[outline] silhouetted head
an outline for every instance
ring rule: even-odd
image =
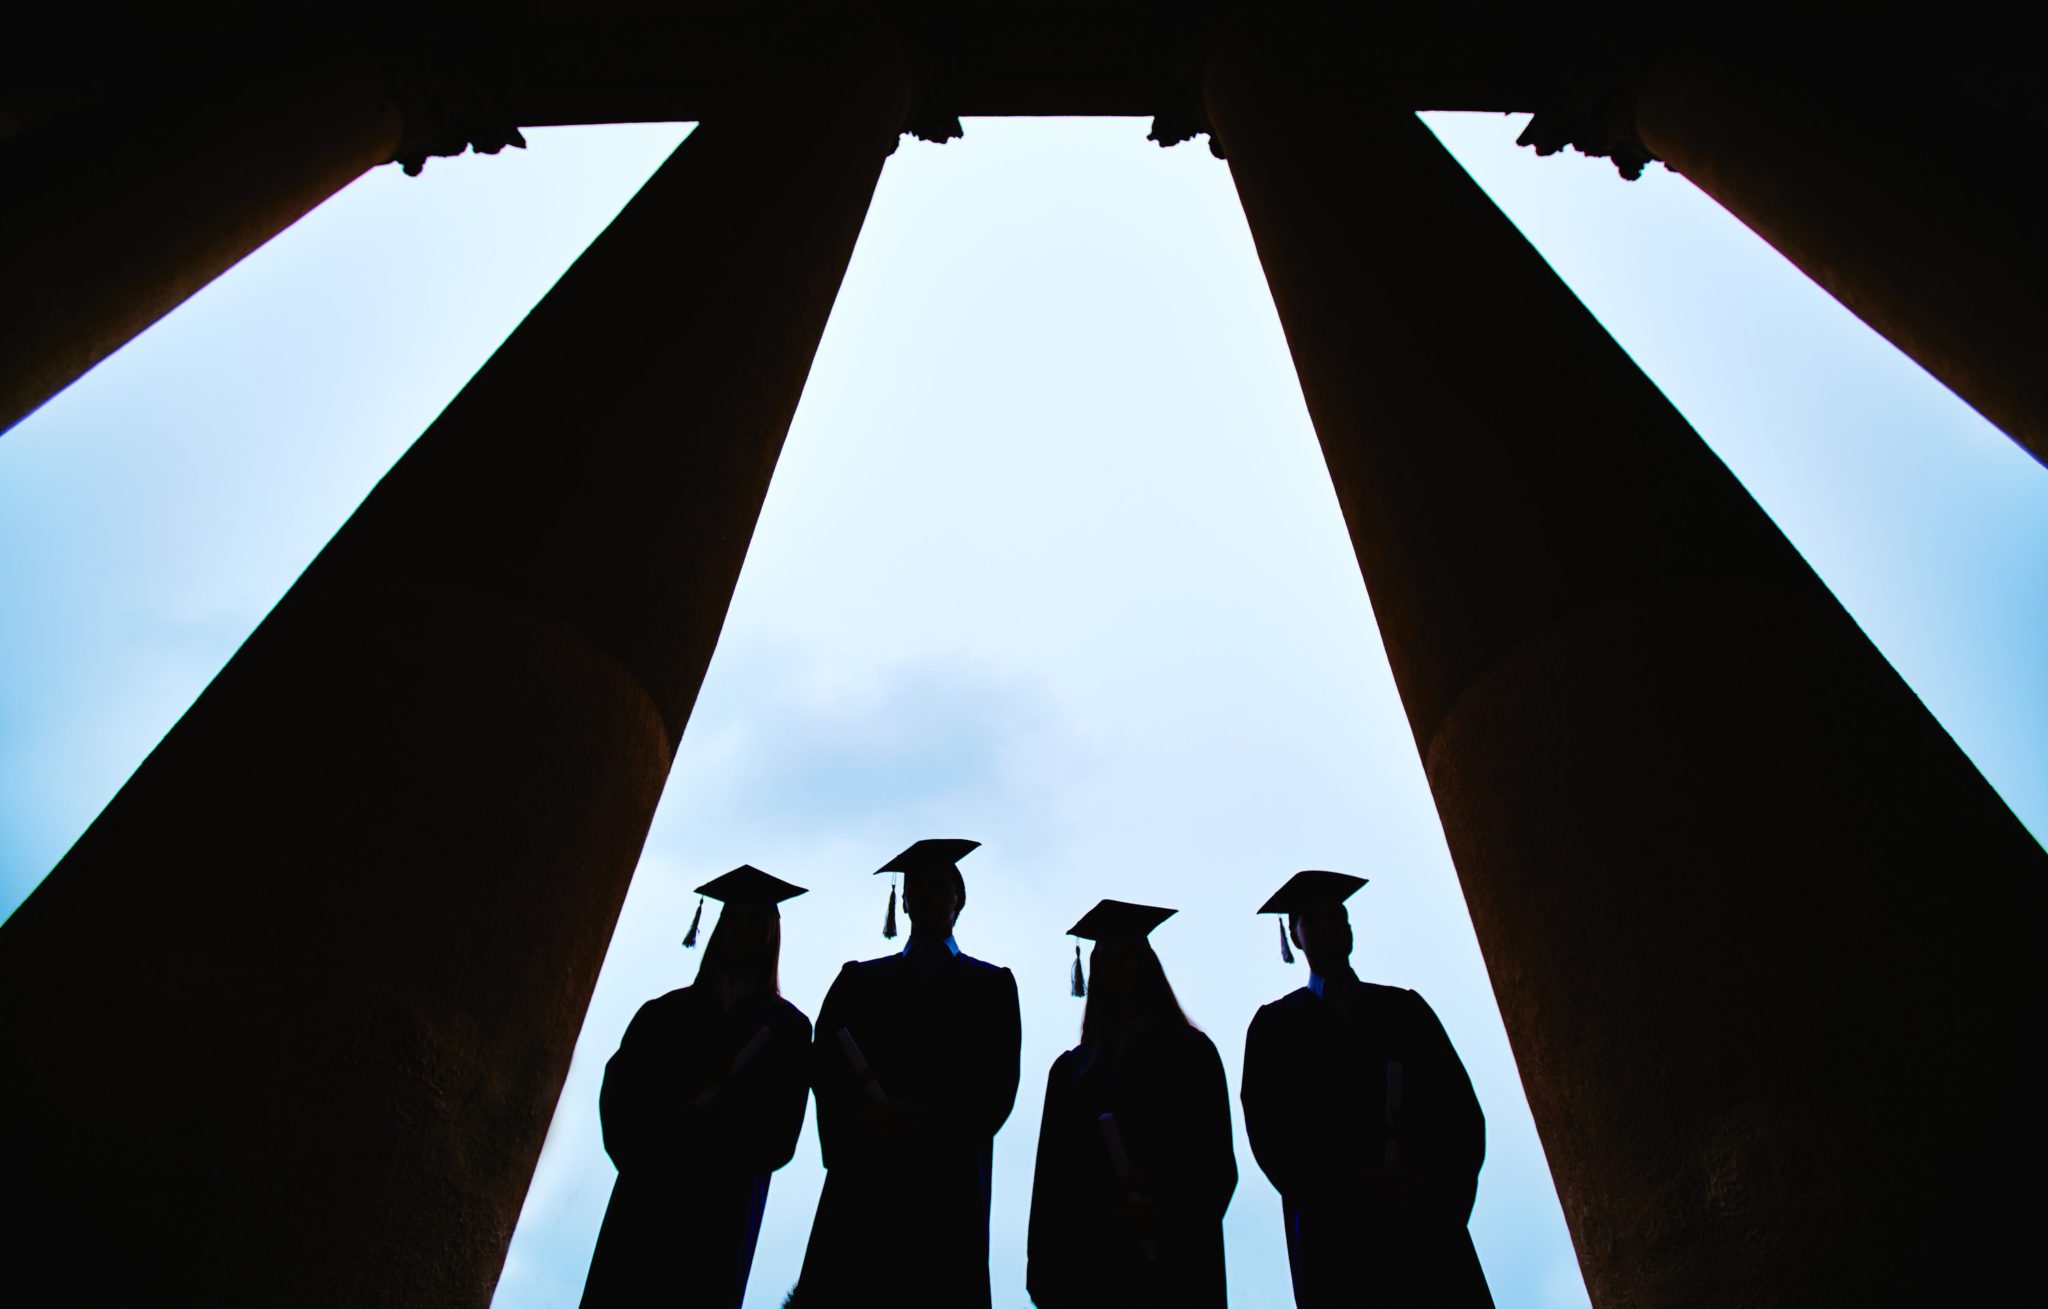
[[[1342,975],[1348,969],[1353,940],[1344,901],[1367,884],[1367,879],[1333,871],[1312,869],[1298,872],[1269,897],[1257,912],[1286,915],[1282,952],[1284,962],[1294,962],[1287,950],[1288,939],[1307,956],[1311,969],[1324,976]]]
[[[1164,973],[1163,966],[1148,941],[1141,936],[1114,936],[1099,940],[1090,953],[1087,1001],[1082,1026],[1082,1044],[1092,1044],[1115,1037],[1132,1024],[1145,1019],[1191,1027]]]
[[[919,868],[904,874],[904,908],[911,921],[911,935],[936,940],[952,935],[958,916],[964,907],[966,897],[964,879],[956,866],[948,865]]]
[[[932,940],[942,939],[952,934],[956,920],[965,903],[965,884],[957,863],[980,845],[978,841],[956,838],[928,838],[919,840],[877,870],[877,874],[900,874],[903,879],[903,907],[912,921],[911,936]],[[893,890],[883,932],[884,937],[895,937],[895,896]]]
[[[1288,915],[1289,933],[1296,946],[1303,951],[1312,970],[1323,976],[1339,975],[1348,970],[1353,946],[1353,935],[1345,906],[1341,902],[1316,905]]]
[[[750,865],[742,865],[697,888],[699,895],[720,901],[724,907],[706,948],[699,976],[707,968],[723,977],[738,989],[758,989],[778,994],[780,932],[778,903],[806,893],[805,888],[786,882]],[[704,908],[701,899],[683,943],[687,948],[695,944]]]
[[[750,988],[779,995],[780,913],[776,906],[729,903],[723,909],[707,943],[700,970],[719,971],[735,988]]]

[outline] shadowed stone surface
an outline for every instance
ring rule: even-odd
[[[1253,44],[1220,50],[1207,93],[1328,461],[1594,1302],[1605,1307],[1981,1301],[2025,1272],[2018,1213],[2002,1205],[2003,1181],[2040,1163],[2000,1053],[2043,1018],[2026,958],[2048,859],[1749,497],[1419,122],[1407,113],[1307,90]]]
[[[1824,87],[1801,89],[1797,69],[1743,67],[1722,61],[1669,60],[1652,68],[1636,98],[1635,125],[1644,143],[2045,464],[2048,458],[2048,248],[2031,167],[2017,167],[1986,143],[2009,136],[2009,123],[1979,123],[1952,105],[1887,103],[1875,87],[1858,97]]]
[[[351,61],[240,85],[234,93],[171,109],[29,134],[0,150],[0,286],[0,433],[12,426],[120,346],[369,168],[389,160],[401,141],[401,116],[380,75]]]
[[[34,17],[0,76],[0,261],[20,291],[0,319],[0,426],[19,416],[376,161],[515,143],[519,126],[658,118],[707,120],[395,469],[0,936],[0,1142],[29,1218],[14,1234],[15,1268],[98,1302],[479,1303],[489,1296],[629,874],[716,637],[776,455],[885,154],[900,126],[943,139],[963,114],[1152,113],[1162,142],[1220,128],[1285,325],[1595,1300],[1605,1306],[1984,1300],[2025,1249],[2000,1184],[2039,1163],[1994,1052],[2041,1025],[2022,934],[2039,911],[2043,854],[1698,439],[1417,124],[1391,107],[1531,110],[1533,144],[1662,154],[2040,455],[2039,250],[1976,207],[1994,153],[1960,148],[1925,174],[1896,167],[1854,107],[1809,119],[1751,87],[1673,74],[1701,19],[1612,6],[1296,4],[1292,48],[1273,58],[1228,40],[1204,104],[1198,71],[1222,4],[883,5],[905,36],[901,57],[841,32],[835,59],[785,48],[792,5],[673,4],[80,5]],[[2043,126],[2027,26],[1970,2],[1858,17],[1898,100]],[[1800,3],[1718,9],[1703,42],[1754,32],[1789,67],[1842,58],[1838,12]]]
[[[388,476],[0,935],[0,1115],[14,1189],[42,1200],[37,1220],[12,1242],[12,1275],[100,1303],[485,1304],[493,1287],[628,880],[726,609],[777,454],[908,95],[899,59],[863,43],[814,68],[808,85],[832,94],[830,115],[802,88],[693,133]]]

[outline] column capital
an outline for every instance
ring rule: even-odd
[[[903,133],[928,142],[939,144],[964,137],[964,131],[960,118],[955,114],[932,110],[920,99],[914,106],[902,129]]]
[[[458,64],[403,71],[393,77],[393,95],[403,123],[401,140],[392,157],[407,176],[419,176],[428,158],[459,156],[469,150],[493,156],[507,146],[524,148],[527,143],[505,104],[499,80]]]
[[[1646,165],[1661,158],[1640,140],[1635,123],[1636,86],[1633,79],[1578,85],[1569,100],[1535,111],[1515,144],[1533,148],[1540,157],[1554,155],[1569,146],[1590,157],[1611,159],[1619,175],[1627,181],[1639,180]]]
[[[943,52],[899,22],[883,24],[884,39],[895,46],[908,68],[908,101],[899,136],[904,134],[939,145],[965,136],[958,112],[959,96],[954,80],[946,71],[950,63]]]
[[[1218,159],[1226,158],[1225,149],[1209,118],[1207,111],[1199,96],[1186,97],[1184,102],[1163,110],[1154,116],[1147,138],[1167,149],[1204,135],[1208,136],[1208,147],[1211,154]]]
[[[1219,38],[1214,23],[1199,23],[1164,40],[1158,55],[1156,95],[1160,98],[1147,138],[1167,149],[1206,134],[1210,153],[1219,160],[1226,157],[1224,144],[1211,119],[1204,92],[1211,52]]]

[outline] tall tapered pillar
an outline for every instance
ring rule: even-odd
[[[847,48],[791,84],[767,87],[692,134],[391,472],[0,935],[0,1129],[13,1185],[39,1205],[39,1227],[10,1234],[9,1276],[82,1303],[485,1304],[495,1281],[626,886],[723,619],[785,433],[908,96],[893,55]]]
[[[1901,102],[1891,86],[1858,99],[1798,90],[1791,80],[1811,68],[1775,72],[1707,61],[1674,59],[1651,68],[1637,92],[1635,126],[1643,144],[1757,232],[1840,301],[2041,460],[2048,461],[2048,255],[2030,169],[1980,149],[1971,123],[1931,142],[1919,140],[1903,117],[1928,113],[1925,104]]]
[[[2010,1062],[2043,1017],[2030,959],[2048,859],[1731,475],[1418,121],[1408,114],[1317,94],[1251,43],[1218,54],[1206,95],[1289,341],[1594,1302],[1602,1307],[1977,1302],[2027,1257],[2001,1184],[2039,1162]]]
[[[174,106],[115,125],[45,126],[7,143],[0,165],[0,287],[0,433],[9,428],[144,329],[366,170],[391,158],[401,141],[402,117],[385,80],[365,64],[328,66],[191,107]]]

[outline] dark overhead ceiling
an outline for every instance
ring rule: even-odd
[[[1243,14],[1300,39],[1304,66],[1354,85],[1361,94],[1419,109],[1568,110],[1627,82],[1632,70],[1671,48],[1704,46],[1795,66],[1805,76],[1893,88],[1901,99],[1962,101],[2038,123],[2039,20],[2031,7],[1978,0],[1851,7],[1805,0],[1667,7],[1610,3],[1424,3],[1186,0],[874,0],[862,7],[895,26],[911,46],[931,108],[955,115],[1155,114],[1189,93],[1209,34]],[[786,32],[832,4],[744,0],[356,0],[123,0],[55,5],[12,21],[0,52],[0,136],[76,111],[147,113],[148,106],[339,52],[365,55],[400,77],[460,83],[514,125],[697,119]]]

